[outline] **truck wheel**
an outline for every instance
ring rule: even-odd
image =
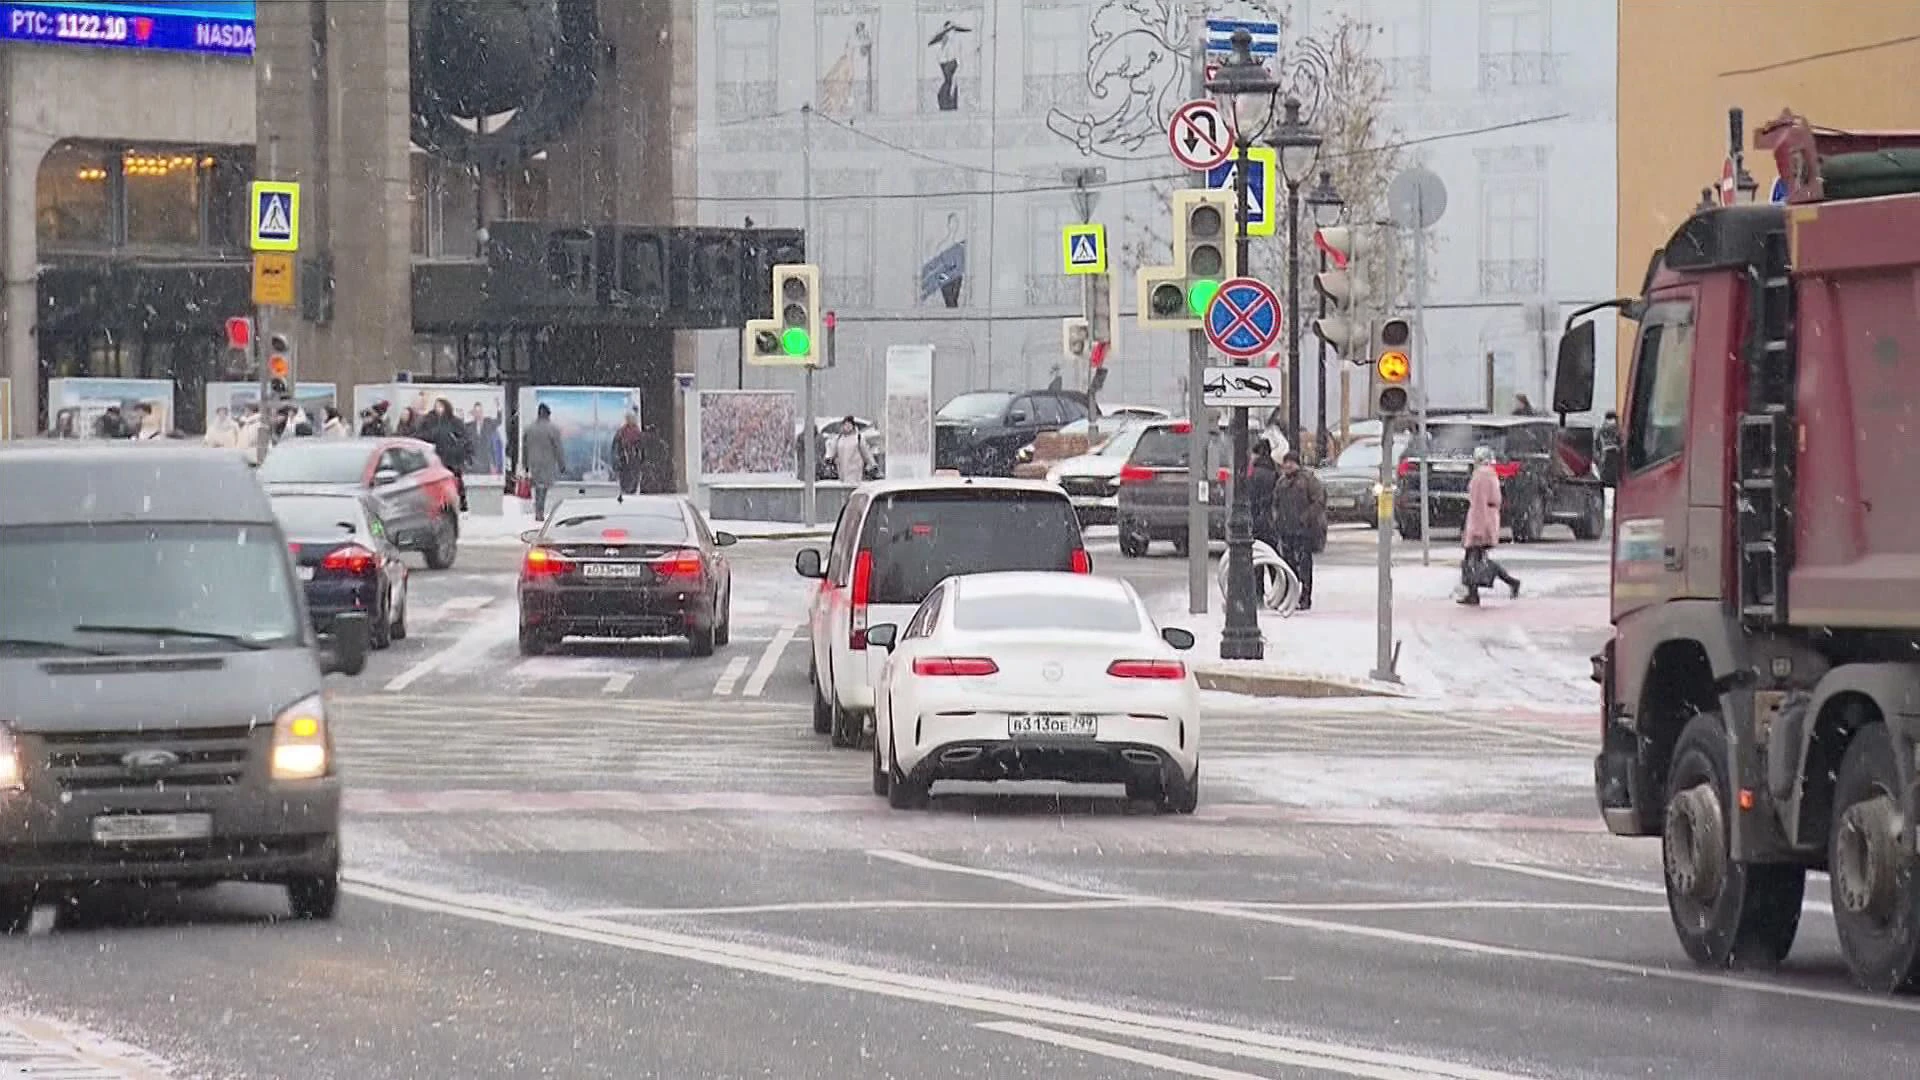
[[[36,901],[36,891],[31,887],[0,887],[0,936],[24,933],[29,929]]]
[[[1900,781],[1893,744],[1884,725],[1875,722],[1858,730],[1843,758],[1836,786],[1828,851],[1833,914],[1843,953],[1856,984],[1870,991],[1889,993],[1920,986],[1920,885],[1916,885],[1914,858],[1901,849]]]
[[[1777,967],[1789,952],[1796,933],[1804,898],[1804,867],[1740,863],[1731,858],[1727,808],[1732,803],[1727,775],[1729,752],[1721,715],[1703,711],[1687,724],[1675,746],[1668,783],[1662,847],[1665,889],[1673,925],[1687,954],[1700,966],[1768,969]]]

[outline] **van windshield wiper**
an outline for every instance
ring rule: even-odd
[[[230,643],[246,649],[257,651],[269,648],[268,643],[236,634],[179,627],[162,626],[96,624],[83,624],[75,625],[74,630],[84,632],[131,634],[158,637],[184,637]]]
[[[10,637],[0,637],[0,649],[9,648],[41,648],[58,650],[72,653],[95,656],[114,656],[114,650],[72,642],[45,639]]]

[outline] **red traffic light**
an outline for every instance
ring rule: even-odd
[[[1097,369],[1103,366],[1108,357],[1110,342],[1094,342],[1089,353],[1089,366]]]
[[[246,350],[251,347],[253,327],[251,319],[241,316],[226,318],[225,329],[228,348],[236,350]]]
[[[834,330],[837,324],[837,314],[832,311],[828,311],[823,314],[822,321],[823,325],[826,330]]]

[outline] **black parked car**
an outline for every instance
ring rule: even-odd
[[[1064,390],[1043,390],[1024,392],[986,390],[963,393],[949,400],[935,415],[934,465],[938,469],[953,469],[965,475],[1011,476],[1020,450],[1044,432],[1052,432],[1089,415],[1089,403],[1083,393]]]
[[[1487,446],[1494,454],[1494,468],[1502,483],[1502,524],[1511,530],[1515,542],[1538,542],[1547,524],[1567,524],[1577,539],[1596,540],[1605,530],[1604,488],[1591,468],[1592,427],[1562,429],[1553,418],[1520,416],[1463,416],[1429,419],[1427,442],[1416,433],[1399,461],[1395,515],[1396,528],[1403,539],[1421,536],[1420,461],[1425,457],[1430,487],[1428,519],[1435,528],[1463,527],[1467,510],[1467,491],[1476,447]]]

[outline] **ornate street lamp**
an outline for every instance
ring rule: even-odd
[[[1305,200],[1316,228],[1326,228],[1337,224],[1343,215],[1345,207],[1344,201],[1331,182],[1330,172],[1321,170],[1317,185],[1306,195]],[[1327,362],[1328,344],[1320,338],[1318,362],[1316,366],[1316,415],[1315,463],[1326,464],[1329,439],[1327,404]],[[1319,300],[1319,317],[1325,318],[1327,311],[1327,297],[1321,293]],[[1321,272],[1326,270],[1326,253],[1318,255]],[[1297,329],[1292,334],[1297,342]]]

